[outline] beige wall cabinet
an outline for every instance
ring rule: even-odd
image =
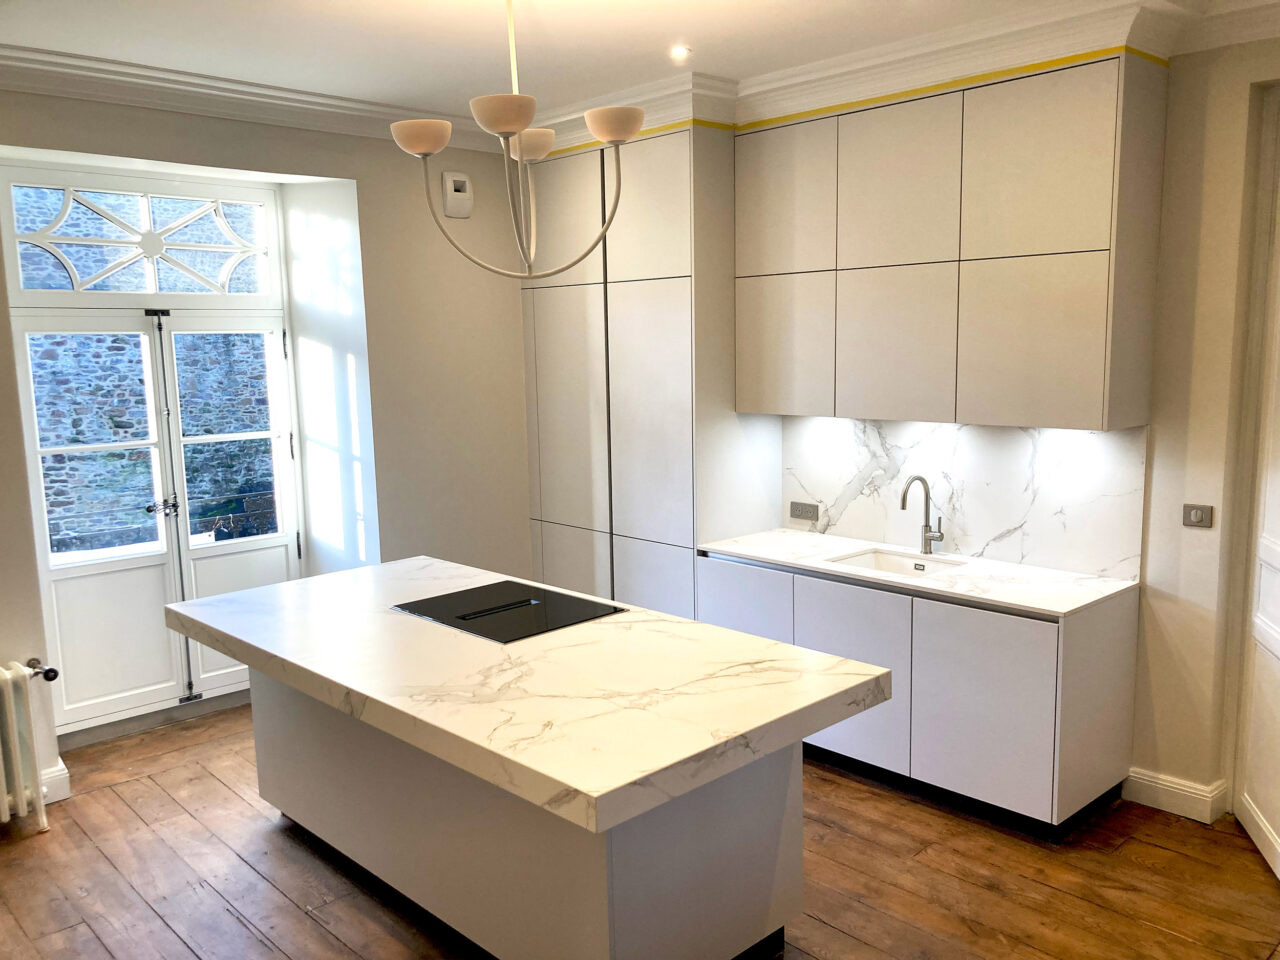
[[[924,263],[959,258],[961,182],[962,94],[958,92],[839,116],[838,171],[838,267],[846,268]]]
[[[839,417],[888,420],[953,422],[956,418],[956,348],[959,263],[938,263],[841,271],[837,273],[836,393],[834,414]]]
[[[532,292],[536,398],[541,506],[540,519],[572,526],[608,532],[610,511],[604,295],[603,284],[541,288]]]
[[[1103,426],[1109,256],[1106,251],[966,262],[961,264],[956,419],[963,423],[1098,429]]]
[[[815,416],[834,416],[836,273],[824,272],[741,278],[737,280],[737,408],[739,412]]]
[[[691,271],[690,134],[686,130],[672,134],[628,143],[621,148],[623,189],[615,219],[606,237],[609,282],[687,276]],[[614,174],[613,158],[605,152],[606,202],[612,197]]]
[[[625,537],[613,536],[614,583],[614,598],[621,602],[688,618],[694,618],[694,553],[693,549]]]
[[[542,522],[541,527],[542,573],[543,581],[553,586],[607,598],[612,596],[612,570],[610,537],[607,533],[554,523]]]
[[[608,303],[613,520],[615,534],[686,547],[694,547],[693,460],[692,326],[690,278],[609,283]]]
[[[811,122],[738,137],[738,272],[738,324],[738,410],[747,412],[1110,430],[1145,424],[1149,418],[1150,371],[1167,69],[1143,57],[1124,56],[841,116],[836,143],[838,221],[832,238],[825,211],[830,145]],[[838,264],[835,322],[829,335],[825,272],[828,263]],[[815,152],[803,163],[794,153],[804,147]]]
[[[827,118],[740,136],[735,145],[736,274],[740,277],[835,268],[837,165],[837,119]]]
[[[534,271],[553,269],[576,257],[597,234],[603,222],[602,159],[600,151],[588,151],[533,165],[532,174],[535,187],[538,216],[538,233],[533,267]],[[602,282],[604,278],[604,256],[602,247],[598,247],[581,263],[561,274],[539,280],[525,282],[524,287],[543,287]]]
[[[1109,249],[1111,240],[1119,61],[1114,59],[967,90],[964,94],[964,123],[962,257],[966,259]]]

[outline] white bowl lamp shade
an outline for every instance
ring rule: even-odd
[[[531,162],[540,160],[546,157],[551,150],[554,143],[555,131],[547,128],[528,128],[512,138],[510,144],[511,152],[514,159],[521,161]]]
[[[474,98],[470,100],[471,111],[478,125],[487,132],[500,137],[513,136],[520,133],[529,127],[532,122],[536,108],[536,99],[531,96],[516,94],[493,94]]]
[[[393,138],[398,146],[407,153],[418,157],[429,156],[440,153],[448,144],[451,136],[452,122],[436,119],[416,119],[393,122],[390,127]]]
[[[595,108],[587,110],[584,115],[585,122],[592,136],[599,141],[609,145],[624,143],[635,137],[643,125],[644,113],[642,108],[629,106]]]

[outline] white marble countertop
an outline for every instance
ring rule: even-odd
[[[782,528],[699,545],[705,553],[748,560],[827,575],[870,585],[887,585],[924,596],[975,601],[1016,612],[1061,617],[1138,586],[1136,582],[952,554],[935,554],[937,558],[963,561],[962,565],[916,577],[834,563],[829,559],[871,549],[915,553],[913,548],[792,529]]]
[[[436,559],[420,557],[168,605],[165,620],[171,628],[593,832],[601,832],[889,698],[889,670],[639,608],[504,645],[394,610],[391,605],[507,579],[497,574]]]

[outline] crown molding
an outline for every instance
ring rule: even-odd
[[[1095,5],[1071,16],[1048,20],[1037,10],[1012,18],[992,19],[800,67],[740,81],[736,123],[767,126],[769,119],[899,93],[981,74],[1010,70],[1059,58],[1128,45],[1136,24],[1143,24],[1144,51],[1163,58],[1169,56],[1179,25],[1177,15],[1144,9],[1140,3]],[[1059,13],[1064,6],[1081,10],[1082,3],[1056,6]]]
[[[598,143],[588,131],[583,116],[588,109],[609,105],[641,106],[646,113],[641,136],[666,131],[677,125],[688,123],[693,117],[730,126],[734,121],[738,84],[734,81],[697,73],[684,73],[677,76],[653,83],[635,86],[552,110],[539,115],[536,122],[556,131],[556,153]]]
[[[1183,31],[1173,52],[1179,54],[1198,52],[1230,45],[1280,37],[1280,3],[1275,0],[1257,0],[1257,2],[1233,2],[1219,3],[1200,18],[1189,23]]]
[[[357,136],[390,139],[389,122],[431,114],[453,122],[452,145],[460,148],[496,152],[499,148],[494,138],[480,130],[472,118],[439,114],[428,109],[364,101],[137,65],[129,63],[0,44],[0,89],[119,104]]]

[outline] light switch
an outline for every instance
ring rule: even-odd
[[[1189,527],[1212,528],[1214,509],[1211,505],[1195,504],[1183,504],[1183,525]]]

